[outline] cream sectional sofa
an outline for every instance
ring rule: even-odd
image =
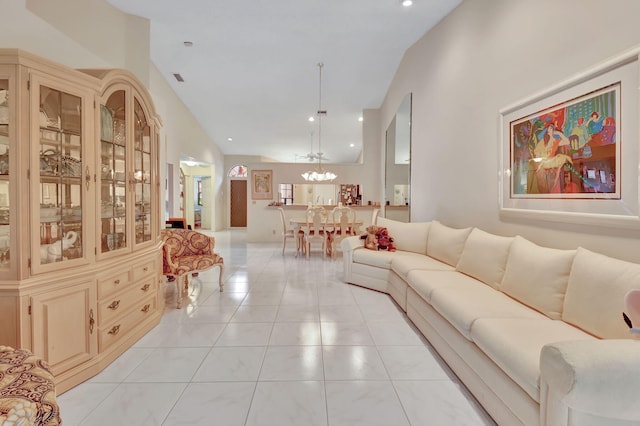
[[[395,252],[365,250],[360,237],[351,237],[342,241],[345,282],[388,293],[422,333],[499,425],[640,425],[640,341],[632,340],[622,317],[624,295],[632,288],[640,288],[640,265],[619,260],[583,249],[565,250],[541,247],[521,237],[505,237],[491,234],[476,228],[454,229],[436,221],[420,223],[401,223],[379,217],[377,225],[387,227],[398,248]]]

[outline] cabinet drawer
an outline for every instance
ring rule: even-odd
[[[99,329],[99,350],[103,351],[107,349],[112,345],[136,329],[138,325],[153,314],[157,310],[156,297],[152,296],[138,301],[133,309],[117,320],[104,327]]]
[[[127,286],[130,280],[130,276],[129,271],[125,271],[119,273],[99,278],[98,281],[98,298],[101,299],[122,290]]]
[[[155,268],[156,268],[156,264],[155,260],[151,260],[140,264],[133,267],[133,281],[137,281],[142,278],[150,274],[157,272]]]
[[[99,300],[98,305],[98,316],[100,324],[105,324],[113,321],[124,313],[128,311],[142,299],[147,295],[155,292],[155,288],[153,277],[149,277],[148,279],[142,280],[137,283],[129,285],[125,292],[121,292]]]

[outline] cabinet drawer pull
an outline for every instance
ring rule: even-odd
[[[114,300],[108,307],[109,309],[114,310],[118,309],[120,302],[120,300]]]
[[[119,285],[120,283],[120,279],[117,279],[113,281],[114,285]]]
[[[140,290],[145,292],[149,290],[150,286],[151,285],[147,283],[147,285],[146,283],[143,287],[142,286]]]
[[[141,312],[147,313],[148,311],[149,313],[150,308],[150,304],[146,304],[141,310]]]
[[[113,326],[109,332],[107,333],[114,336],[118,334],[120,329],[120,324]]]
[[[91,335],[93,332],[95,321],[94,316],[93,309],[90,309],[89,318],[89,329]]]
[[[148,267],[144,267],[143,270],[143,272],[148,272],[149,268]]]

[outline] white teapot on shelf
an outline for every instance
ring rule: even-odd
[[[68,231],[64,236],[61,241],[57,241],[51,244],[44,244],[40,246],[40,255],[42,264],[47,263],[52,263],[58,261],[62,259],[62,251],[67,249],[73,246],[77,239],[77,232],[73,231]]]

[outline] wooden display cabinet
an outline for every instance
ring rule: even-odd
[[[160,321],[164,300],[160,292],[161,264],[158,144],[160,123],[148,92],[131,73],[120,70],[74,70],[16,49],[0,49],[0,324],[0,344],[29,349],[47,361],[55,375],[58,392],[62,392],[97,373]]]

